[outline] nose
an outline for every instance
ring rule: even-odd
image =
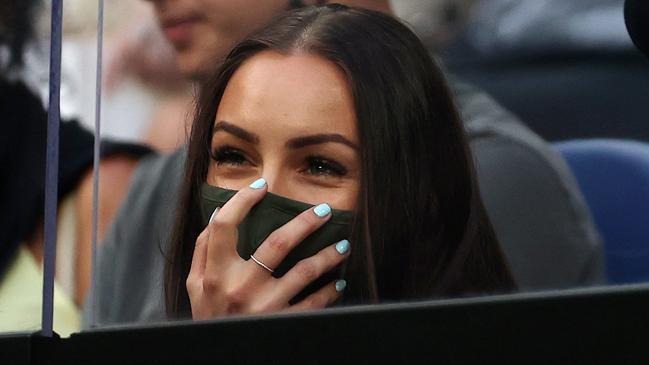
[[[284,195],[285,189],[284,184],[277,174],[270,173],[264,172],[261,177],[262,177],[266,180],[268,187],[268,192],[279,195]]]
[[[282,173],[280,169],[269,165],[265,165],[262,171],[261,176],[266,180],[268,187],[267,191],[277,195],[284,196],[290,196],[290,190],[289,186],[288,181]]]

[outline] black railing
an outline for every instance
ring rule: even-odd
[[[476,298],[375,306],[351,307],[300,314],[232,318],[205,322],[180,322],[138,327],[111,327],[78,333],[64,339],[48,339],[33,335],[0,337],[0,352],[3,364],[176,364],[193,363],[228,364],[235,363],[278,364],[293,363],[308,364],[325,363],[336,364],[355,363],[468,363],[585,363],[593,360],[598,363],[649,363],[649,284]]]

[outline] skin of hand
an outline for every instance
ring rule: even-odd
[[[217,212],[212,217],[209,224],[197,239],[190,271],[186,283],[194,319],[206,319],[235,314],[257,314],[281,311],[297,311],[324,308],[337,300],[343,288],[333,283],[326,285],[300,302],[290,306],[289,301],[310,283],[339,264],[349,256],[349,249],[333,244],[313,256],[299,262],[281,278],[274,278],[268,270],[251,260],[244,261],[235,250],[238,234],[237,227],[252,207],[263,198],[267,190],[267,185],[263,179],[259,179],[249,186],[241,190]],[[291,221],[273,232],[260,246],[254,254],[258,260],[271,268],[277,267],[290,251],[311,233],[326,223],[332,214],[323,204],[302,213]]]

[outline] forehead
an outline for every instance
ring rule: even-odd
[[[285,133],[340,133],[356,142],[356,118],[352,95],[345,75],[335,64],[317,55],[307,54],[284,55],[273,51],[264,51],[250,58],[233,75],[226,88],[217,112],[217,119],[225,120],[258,131],[262,126],[266,129],[272,127],[283,129]]]

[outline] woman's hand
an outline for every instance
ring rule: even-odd
[[[333,269],[349,255],[349,243],[345,241],[329,246],[313,256],[299,262],[281,278],[274,278],[269,270],[251,259],[247,261],[241,259],[236,250],[236,244],[238,240],[238,226],[254,205],[262,199],[268,187],[263,179],[259,179],[248,187],[241,190],[226,203],[211,219],[207,227],[199,236],[196,242],[190,271],[186,283],[194,319],[206,319],[238,313],[262,313],[280,311],[294,311],[323,308],[332,303],[339,297],[346,283],[341,280],[327,285],[294,305],[290,306],[289,301],[308,285],[323,274]],[[328,221],[331,216],[331,210],[328,205],[323,204],[302,213],[267,237],[254,254],[255,258],[272,270],[277,267],[294,247]]]

